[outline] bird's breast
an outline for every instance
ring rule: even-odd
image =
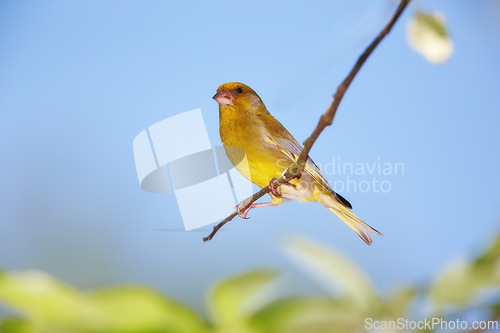
[[[229,115],[225,116],[221,113],[220,122],[220,136],[228,157],[232,163],[242,175],[260,187],[266,187],[271,179],[280,177],[282,172],[288,167],[288,163],[282,163],[283,155],[281,151],[266,140],[269,133],[266,133],[266,127],[258,117],[254,116],[240,117],[233,115]]]

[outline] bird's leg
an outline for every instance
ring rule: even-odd
[[[252,204],[247,208],[244,211],[242,208],[242,203],[241,203],[234,207],[238,215],[239,216],[244,219],[249,219],[246,217],[250,209],[254,208],[271,206],[275,206],[276,204],[273,202],[269,202],[265,203],[256,203]]]
[[[272,206],[276,206],[280,205],[283,201],[283,199],[281,196],[281,190],[280,192],[280,196],[275,196],[271,194],[270,193],[272,200],[271,202],[261,203],[254,203],[249,206],[245,209],[242,209],[249,203],[246,200],[239,203],[235,208],[237,215],[244,219],[248,219],[246,217],[248,213],[252,208],[265,207]]]
[[[282,194],[280,186],[276,185],[275,182],[276,178],[272,178],[269,184],[269,187],[272,194],[271,196],[273,200],[271,202],[263,203],[254,203],[249,206],[245,209],[242,208],[248,203],[244,201],[235,206],[235,210],[238,215],[239,216],[244,219],[247,219],[247,215],[251,208],[255,208],[262,207],[275,206],[280,205],[283,201]],[[288,183],[284,183],[288,185],[293,185]]]

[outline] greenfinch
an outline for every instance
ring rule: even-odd
[[[315,201],[320,203],[335,214],[353,230],[369,246],[372,242],[371,233],[381,235],[378,231],[365,223],[349,210],[353,208],[350,203],[340,195],[334,192],[320,170],[310,158],[307,159],[303,173],[299,179],[293,179],[279,187],[273,186],[273,180],[280,177],[289,166],[296,162],[302,150],[301,146],[279,121],[272,116],[256,92],[246,85],[236,82],[231,82],[219,86],[216,93],[213,97],[219,104],[220,136],[228,158],[239,172],[246,178],[261,188],[270,185],[272,202],[266,203],[254,203],[246,211],[242,211],[239,205],[235,207],[239,216],[245,218],[251,208],[266,206],[276,206],[282,203],[284,199],[293,199],[303,202]]]

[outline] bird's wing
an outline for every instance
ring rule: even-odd
[[[268,127],[266,141],[277,147],[284,154],[293,161],[296,162],[303,149],[301,145],[297,141],[278,120],[271,116],[271,121],[266,121],[266,127]],[[328,182],[318,167],[309,156],[304,167],[304,171],[325,188],[329,192],[341,203],[348,208],[352,209],[351,204],[344,198],[332,190]]]

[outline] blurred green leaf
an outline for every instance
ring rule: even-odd
[[[500,235],[498,235],[487,250],[474,261],[474,265],[478,268],[487,267],[492,267],[492,272],[496,277],[500,277]]]
[[[417,294],[417,289],[409,287],[407,288],[399,289],[390,295],[384,302],[383,309],[381,314],[381,318],[382,317],[394,320],[398,318],[402,318],[407,317],[409,311],[409,307],[411,303],[415,298]]]
[[[304,332],[311,333],[340,333],[359,332],[364,322],[365,316],[360,314],[353,306],[353,303],[346,299],[341,300],[321,297],[294,297],[280,300],[271,304],[260,311],[252,318],[251,326],[260,332],[271,333],[300,333]]]
[[[498,320],[500,320],[500,305],[500,301],[496,301],[498,302],[496,303],[491,306],[492,314],[494,318],[499,318]]]
[[[500,237],[497,237],[490,247],[481,255],[477,259],[470,263],[465,261],[455,262],[445,267],[431,287],[430,295],[437,306],[442,306],[447,304],[451,304],[463,307],[475,299],[480,292],[485,289],[491,287],[500,287]]]
[[[477,276],[471,269],[470,265],[466,262],[456,262],[447,266],[438,277],[436,282],[432,285],[430,292],[430,296],[438,307],[448,304],[455,304],[460,306],[464,305],[474,297],[478,287],[481,285],[481,277]]]
[[[286,254],[303,268],[304,272],[316,280],[335,295],[345,295],[352,298],[357,302],[361,309],[367,309],[378,302],[377,297],[371,282],[361,270],[348,259],[331,249],[317,243],[302,238],[290,237],[285,245]]]
[[[40,332],[40,328],[37,328],[35,324],[29,321],[18,318],[5,318],[0,324],[0,332],[5,333],[36,333]]]
[[[123,287],[108,289],[89,295],[88,300],[91,306],[83,319],[87,322],[88,327],[91,332],[101,332],[103,333],[112,331],[121,332],[170,332],[174,333],[181,332],[202,332],[206,331],[206,326],[202,319],[194,312],[182,304],[166,298],[155,292],[144,288],[134,287]]]
[[[89,294],[81,294],[72,288],[43,273],[37,272],[6,273],[0,276],[0,301],[12,308],[26,315],[26,321],[12,318],[2,323],[2,332],[90,332],[94,333],[103,332],[202,332],[206,330],[206,325],[201,318],[188,308],[174,301],[168,299],[152,291],[142,288],[115,288]]]
[[[27,271],[29,272],[2,274],[0,277],[0,301],[5,304],[15,309],[20,310],[39,323],[37,329],[44,330],[49,327],[57,327],[62,328],[67,327],[75,320],[75,316],[80,310],[82,306],[82,301],[77,291],[44,273],[36,271]]]
[[[443,63],[447,61],[453,52],[454,47],[446,28],[444,16],[438,13],[425,13],[419,10],[414,17],[409,22],[407,28],[407,39],[410,46],[432,63]]]
[[[249,315],[259,307],[267,298],[262,292],[267,285],[276,277],[277,273],[265,270],[255,270],[224,281],[215,287],[210,298],[210,310],[215,323],[224,324],[237,322],[241,319]]]

